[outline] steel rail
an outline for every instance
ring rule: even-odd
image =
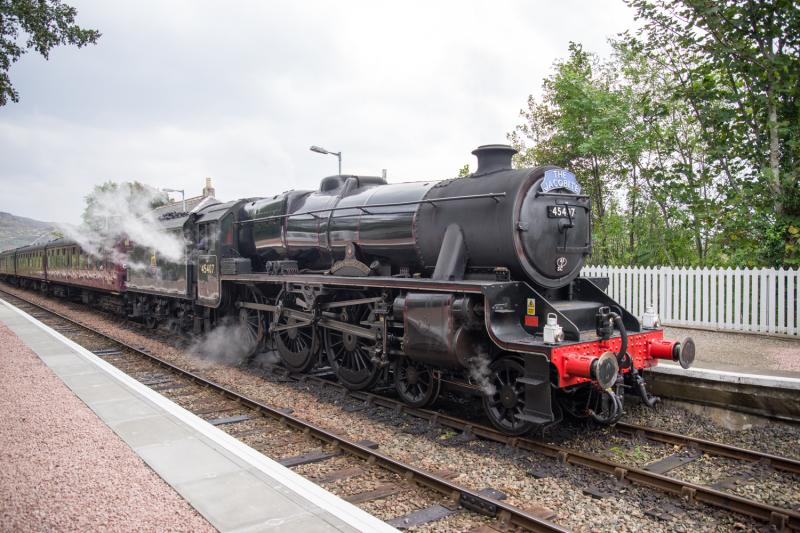
[[[659,490],[694,501],[700,502],[729,511],[745,515],[769,523],[779,529],[787,528],[800,531],[800,512],[774,506],[717,490],[710,487],[689,482],[637,468],[623,465],[596,455],[573,450],[523,437],[509,436],[491,427],[425,409],[413,408],[399,401],[373,393],[347,391],[348,395],[374,405],[390,408],[440,425],[513,447],[539,453],[567,464],[579,465],[614,476],[620,481],[627,480],[642,486]],[[301,376],[305,378],[346,390],[346,388],[338,383],[318,376]]]
[[[638,434],[652,440],[668,444],[692,447],[711,454],[751,462],[761,462],[779,470],[793,474],[800,474],[800,460],[792,459],[754,450],[724,444],[708,440],[665,431],[644,426],[619,422],[613,427],[619,432],[633,436]]]
[[[260,414],[274,418],[282,424],[293,427],[320,440],[336,447],[371,464],[376,464],[403,477],[405,481],[422,485],[446,496],[456,505],[460,505],[469,510],[482,514],[495,517],[503,523],[512,525],[536,532],[553,532],[566,533],[570,531],[547,520],[542,519],[504,502],[483,495],[478,492],[416,467],[402,462],[341,435],[332,432],[288,413],[236,392],[220,384],[177,366],[83,323],[21,297],[0,289],[0,293],[5,294],[109,340],[180,376],[222,395],[252,409]]]

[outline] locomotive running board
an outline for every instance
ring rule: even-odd
[[[427,278],[399,278],[382,276],[352,277],[316,274],[275,275],[263,273],[253,273],[237,275],[221,275],[221,281],[249,284],[256,283],[295,283],[314,286],[351,287],[362,289],[371,287],[378,288],[383,288],[468,293],[480,294],[486,285],[501,284],[507,284],[507,282],[497,282],[482,280],[464,280],[450,281],[434,280]]]

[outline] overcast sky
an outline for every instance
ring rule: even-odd
[[[386,167],[390,181],[452,177],[465,162],[476,168],[470,151],[481,144],[505,142],[530,94],[537,94],[554,61],[565,56],[571,39],[600,54],[608,54],[607,38],[634,26],[632,12],[620,0],[504,1],[241,1],[66,1],[77,7],[80,25],[99,29],[103,34],[96,46],[56,48],[47,61],[31,51],[9,72],[22,101],[0,108],[0,210],[47,221],[78,223],[85,194],[105,180],[138,180],[157,187],[186,188],[188,197],[199,194],[205,176],[212,176],[219,199],[270,195],[290,189],[316,189],[322,177],[336,173],[336,158],[309,152],[312,143],[343,154],[343,173],[378,175]]]

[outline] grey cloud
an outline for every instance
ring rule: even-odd
[[[80,23],[103,31],[98,45],[81,49],[59,48],[47,62],[30,53],[12,68],[11,75],[22,97],[21,103],[0,108],[0,210],[42,219],[77,223],[84,196],[93,185],[109,179],[137,179],[152,185],[199,191],[204,176],[214,176],[218,197],[227,198],[273,194],[291,188],[313,188],[336,169],[336,159],[308,152],[311,143],[343,151],[344,171],[375,174],[388,167],[390,180],[445,178],[473,158],[468,154],[477,144],[502,141],[515,124],[528,94],[537,92],[554,59],[564,56],[568,40],[582,41],[590,50],[606,51],[605,38],[632,25],[630,11],[620,2],[454,2],[188,2],[116,2],[71,0],[78,7]]]

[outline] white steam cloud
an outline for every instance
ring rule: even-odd
[[[493,396],[498,392],[491,378],[492,374],[490,367],[489,355],[482,351],[477,351],[475,355],[471,356],[466,362],[470,378],[477,384],[485,395],[489,396]]]
[[[96,257],[110,257],[115,261],[136,268],[146,267],[146,265],[130,265],[126,254],[116,248],[121,239],[128,239],[137,246],[156,251],[159,255],[172,262],[182,261],[184,250],[184,242],[182,236],[166,231],[159,222],[151,207],[155,201],[163,199],[164,193],[149,187],[128,182],[93,193],[88,199],[89,205],[82,226],[73,226],[65,225],[60,228],[68,238],[75,240],[84,251]]]
[[[277,351],[273,350],[269,350],[258,353],[253,359],[251,363],[252,366],[266,370],[270,370],[272,366],[278,365],[281,361],[280,357]]]
[[[205,333],[201,338],[193,343],[188,349],[188,353],[208,361],[237,365],[243,363],[255,348],[254,341],[250,335],[246,325],[241,323],[233,317],[226,317],[209,332]]]

